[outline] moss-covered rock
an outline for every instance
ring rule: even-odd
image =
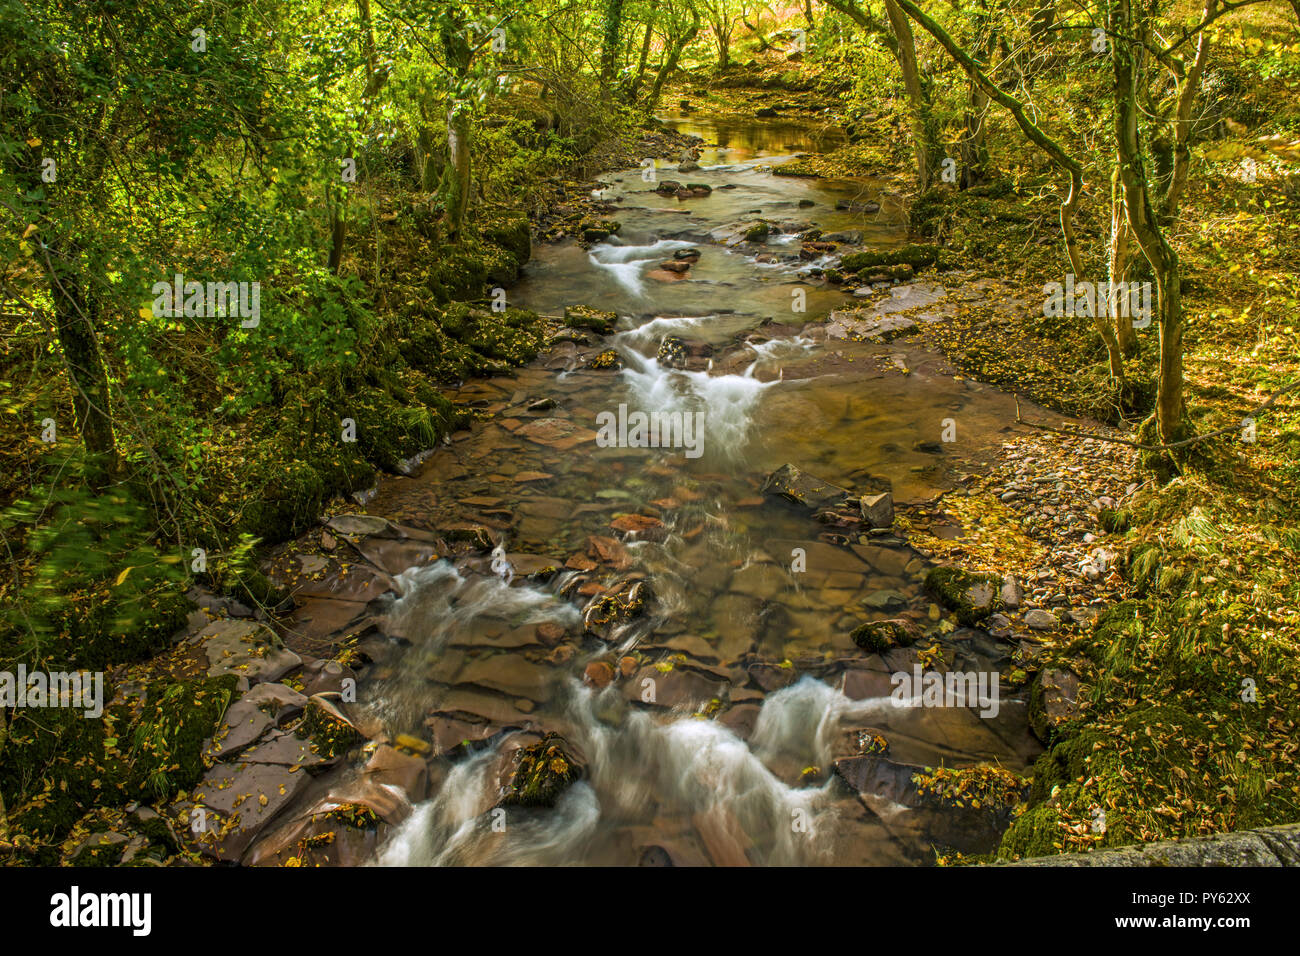
[[[880,653],[893,648],[910,646],[921,638],[920,629],[910,621],[900,618],[865,623],[851,631],[851,637],[857,646],[870,652]]]
[[[925,587],[947,607],[955,612],[960,623],[966,626],[976,626],[1002,607],[1000,592],[1002,581],[997,575],[974,573],[957,567],[940,566],[931,569],[925,577]]]
[[[343,753],[363,739],[362,735],[332,701],[318,695],[310,698],[297,729],[300,736],[309,737],[312,742],[312,750],[329,760]]]
[[[572,328],[589,330],[601,335],[607,335],[613,332],[618,318],[617,313],[610,311],[605,311],[582,305],[566,306],[564,314],[565,324]]]
[[[202,752],[204,742],[213,734],[232,697],[237,677],[227,676],[183,681],[154,681],[147,686],[142,700],[131,706],[121,704],[108,708],[100,720],[86,719],[80,710],[65,708],[15,711],[8,740],[0,756],[0,787],[14,833],[44,849],[34,850],[30,861],[49,865],[58,861],[57,845],[92,807],[117,807],[132,801],[166,800],[197,783],[204,771]]]
[[[610,236],[618,233],[622,225],[617,220],[601,219],[589,219],[583,221],[579,226],[579,231],[584,242],[593,243],[605,240]]]
[[[866,251],[845,256],[841,262],[841,268],[846,271],[860,272],[905,264],[913,270],[918,271],[926,267],[941,264],[941,249],[935,244],[908,244],[894,249],[879,251]]]
[[[758,222],[746,228],[742,234],[744,240],[748,242],[760,243],[765,241],[768,237],[771,231],[768,223],[764,222]]]
[[[586,367],[590,369],[601,370],[616,370],[622,368],[622,363],[616,351],[612,349],[606,349],[588,361]]]
[[[531,258],[531,229],[527,217],[505,217],[485,224],[479,229],[482,238],[510,253],[521,266]]]
[[[582,768],[571,754],[567,744],[561,736],[552,733],[530,746],[521,748],[514,754],[515,766],[505,792],[500,801],[501,806],[553,807],[565,789],[582,776]]]

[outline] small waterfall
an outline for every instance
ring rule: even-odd
[[[666,719],[646,711],[629,710],[616,720],[607,716],[621,693],[616,687],[600,691],[570,681],[563,716],[570,729],[570,740],[586,758],[587,778],[571,787],[550,811],[495,811],[495,776],[501,761],[494,748],[472,755],[452,770],[438,795],[424,804],[394,832],[377,857],[378,865],[551,864],[581,860],[583,846],[620,826],[642,827],[653,819],[679,820],[681,827],[724,834],[734,853],[746,853],[756,862],[780,865],[830,863],[837,813],[830,781],[820,786],[790,786],[768,766],[779,753],[794,752],[827,762],[837,720],[863,708],[819,681],[809,678],[773,695],[763,704],[754,742],[749,746],[722,724],[681,714]]]

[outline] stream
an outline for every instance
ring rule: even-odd
[[[403,572],[383,630],[401,646],[370,673],[360,699],[390,730],[422,733],[456,760],[439,759],[432,792],[373,855],[378,865],[507,864],[926,864],[940,845],[987,852],[998,833],[906,803],[898,781],[883,780],[855,792],[831,768],[878,732],[898,765],[1026,767],[1040,749],[1027,730],[1024,699],[1004,692],[996,716],[981,716],[980,706],[898,707],[891,700],[891,673],[912,670],[918,647],[868,654],[848,636],[861,622],[902,617],[932,627],[932,600],[920,587],[930,563],[890,532],[839,528],[760,490],[766,476],[785,463],[862,495],[887,478],[899,505],[933,498],[997,447],[1014,415],[1011,396],[952,375],[940,357],[910,345],[832,337],[824,319],[855,295],[807,273],[833,265],[841,251],[800,259],[799,227],[858,234],[852,248],[880,248],[906,241],[905,208],[879,183],[776,176],[771,168],[838,135],[809,123],[670,116],[664,122],[703,139],[698,170],[683,174],[662,159],[651,183],[636,169],[609,174],[599,190],[622,229],[588,249],[572,241],[537,247],[509,303],[555,317],[577,304],[618,313],[616,334],[563,343],[511,377],[472,381],[449,396],[482,412],[482,419],[430,455],[409,478],[385,483],[366,510],[415,527],[483,526],[502,544],[495,554],[443,560]],[[492,811],[511,752],[551,730],[560,734],[586,769],[552,807]],[[601,447],[600,416],[618,416],[620,407],[701,421],[696,447]],[[958,628],[940,637],[952,669],[988,672],[1006,668],[1011,650],[980,631]],[[643,614],[584,633],[583,608],[591,598],[639,584],[651,595]],[[943,288],[919,280],[871,293],[888,311],[930,306],[941,319]],[[709,185],[711,194],[687,200],[653,191],[665,179]],[[736,231],[762,218],[781,228],[763,243],[738,242]],[[667,273],[658,265],[692,249],[700,254],[686,273]],[[666,335],[687,343],[685,361],[670,362],[658,353]],[[585,368],[586,360],[612,347],[622,369]],[[957,442],[940,442],[946,419],[956,424]]]

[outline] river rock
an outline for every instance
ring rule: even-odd
[[[851,633],[851,637],[856,645],[869,652],[878,653],[897,647],[909,647],[922,637],[921,631],[915,623],[902,618],[864,623]]]
[[[1019,608],[1023,602],[1024,596],[1024,590],[1014,575],[1008,574],[1003,577],[1003,582],[1000,592],[1001,601],[1004,607],[1010,609]]]
[[[252,683],[275,681],[301,664],[301,657],[283,647],[277,635],[267,627],[254,621],[223,619],[212,622],[191,640],[201,644],[209,662],[208,676],[215,677],[227,674],[234,674],[245,677]]]
[[[1059,623],[1055,615],[1046,610],[1036,608],[1025,611],[1024,620],[1026,625],[1035,630],[1045,631],[1054,630],[1058,627]]]
[[[363,773],[377,784],[399,787],[413,804],[424,799],[428,791],[429,777],[427,763],[420,757],[406,753],[386,744],[378,747],[363,769]]]
[[[974,573],[955,567],[940,566],[930,569],[925,580],[926,589],[938,597],[944,605],[956,612],[959,622],[967,626],[976,626],[995,611],[1000,609],[1000,595],[1001,579],[995,575]]]
[[[247,695],[230,706],[213,736],[205,743],[204,756],[206,761],[228,760],[259,739],[274,726],[274,719],[262,710],[255,701],[249,701]]]
[[[850,496],[846,489],[833,485],[800,470],[792,464],[785,464],[767,476],[760,489],[765,494],[777,495],[789,501],[803,506],[811,511],[817,511],[844,503]]]
[[[550,733],[535,743],[515,750],[505,779],[500,787],[501,793],[497,806],[552,807],[567,788],[583,776],[584,769],[577,751],[561,735]]]
[[[894,505],[892,495],[889,491],[880,494],[864,496],[860,499],[860,509],[863,518],[870,528],[887,528],[892,526],[894,519]]]
[[[298,794],[311,780],[307,774],[284,766],[271,764],[240,763],[215,765],[194,788],[189,799],[181,804],[186,825],[205,854],[223,861],[238,861],[250,844]]]
[[[618,316],[615,312],[596,309],[592,307],[583,305],[565,307],[564,318],[566,325],[571,328],[589,330],[601,335],[607,335],[614,331]]]

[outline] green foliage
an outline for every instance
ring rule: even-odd
[[[0,615],[0,664],[22,661],[32,668],[48,662],[54,670],[97,669],[116,661],[133,660],[161,646],[184,620],[189,607],[180,594],[187,575],[180,548],[157,539],[151,509],[123,488],[98,494],[81,487],[45,485],[0,512],[0,530],[11,546],[22,547],[28,572]]]

